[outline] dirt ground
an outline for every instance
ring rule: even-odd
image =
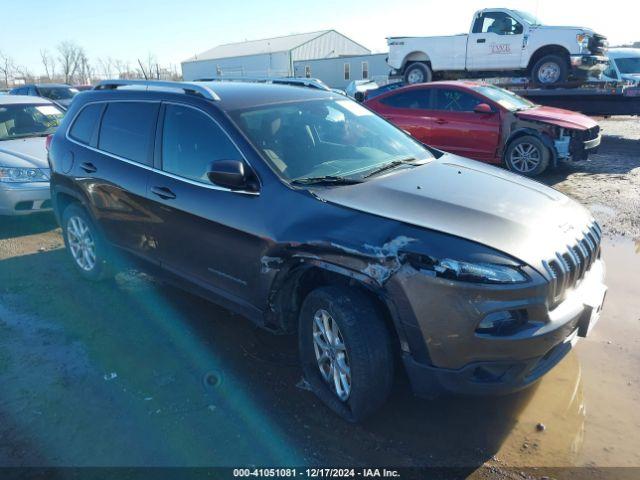
[[[603,315],[590,337],[579,342],[576,348],[535,387],[515,395],[485,398],[453,396],[429,401],[413,398],[401,377],[389,402],[379,413],[361,425],[350,425],[333,416],[312,394],[300,387],[294,338],[263,333],[246,320],[198,298],[159,284],[146,274],[129,271],[118,275],[115,282],[96,285],[82,281],[73,271],[54,220],[49,216],[0,220],[0,466],[158,466],[317,465],[458,466],[464,474],[479,478],[561,477],[562,471],[552,467],[582,466],[587,479],[597,467],[640,467],[640,130],[639,119],[602,120],[605,136],[600,152],[589,161],[563,167],[541,179],[589,206],[607,233],[604,246],[609,292]]]

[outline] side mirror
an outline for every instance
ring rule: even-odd
[[[494,112],[491,106],[485,103],[481,103],[477,105],[476,105],[474,109],[475,114],[476,113],[485,114],[490,114],[494,113]]]
[[[245,172],[244,163],[238,160],[220,160],[211,163],[207,175],[210,181],[215,184],[232,190],[255,189],[255,185],[250,185],[250,183]]]

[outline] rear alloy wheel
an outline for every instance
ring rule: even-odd
[[[62,218],[63,234],[65,245],[77,270],[84,278],[95,281],[103,280],[111,274],[111,267],[105,256],[106,249],[99,233],[86,211],[78,204],[72,203],[64,210]]]
[[[313,390],[325,404],[345,419],[352,422],[359,421],[375,411],[385,402],[390,392],[393,378],[394,362],[389,333],[383,319],[370,298],[358,290],[332,286],[316,288],[304,300],[299,319],[299,347],[304,375]]]
[[[417,62],[409,65],[406,69],[404,75],[404,82],[407,84],[414,84],[431,82],[432,78],[432,72],[428,65],[423,63]]]
[[[518,138],[510,143],[505,153],[505,163],[509,170],[522,175],[531,177],[539,175],[545,171],[549,163],[549,149],[543,144],[541,140],[534,136],[524,136]]]

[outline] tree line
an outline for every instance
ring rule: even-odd
[[[57,45],[53,51],[46,49],[39,50],[42,69],[38,74],[34,74],[26,67],[20,65],[8,54],[0,49],[0,86],[6,88],[27,83],[37,83],[54,82],[72,85],[88,85],[104,79],[135,79],[142,78],[147,79],[180,80],[182,76],[175,65],[160,66],[154,54],[150,53],[144,59],[140,59],[133,65],[128,61],[110,57],[98,58],[91,62],[83,47],[72,41],[63,41]]]

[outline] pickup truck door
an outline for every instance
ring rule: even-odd
[[[433,88],[430,110],[424,113],[431,118],[432,126],[429,133],[429,144],[439,149],[473,159],[497,163],[496,154],[500,141],[500,115],[497,110],[493,113],[476,113],[473,108],[481,103],[487,103],[482,98],[462,89],[454,88]]]
[[[520,68],[526,29],[524,25],[505,12],[497,11],[495,12],[487,12],[477,17],[467,40],[467,69],[477,71],[488,70],[508,70]]]

